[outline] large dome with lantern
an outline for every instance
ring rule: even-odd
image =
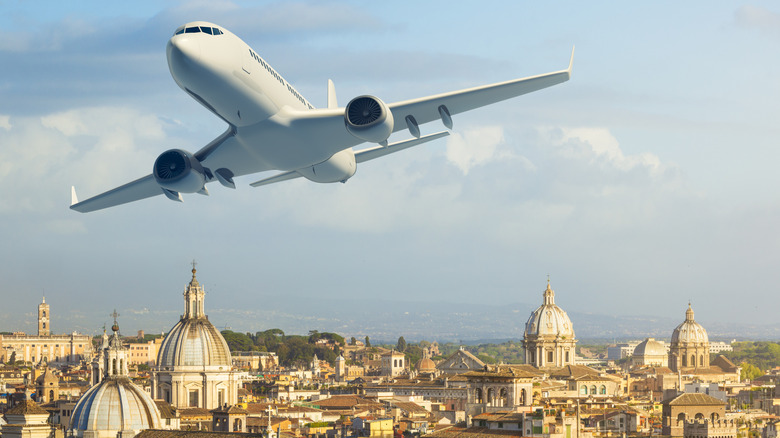
[[[566,312],[554,303],[555,293],[552,289],[548,278],[547,288],[543,293],[543,304],[532,312],[525,325],[523,344],[525,352],[525,362],[541,368],[561,367],[575,364],[575,334],[572,323]]]

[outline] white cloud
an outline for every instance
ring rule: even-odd
[[[507,148],[503,127],[497,126],[482,126],[451,134],[447,139],[446,146],[446,156],[448,161],[460,169],[463,175],[467,175],[473,168],[500,160],[519,160],[524,169],[532,171],[536,168],[527,158],[517,155]]]
[[[10,122],[10,116],[4,115],[0,115],[0,128],[1,128],[7,131],[11,129],[12,127],[11,123]]]
[[[744,5],[737,9],[735,13],[735,21],[738,26],[749,28],[755,28],[764,32],[768,32],[776,34],[780,34],[780,14],[771,11],[765,8],[751,5]]]
[[[151,157],[144,152],[159,146],[166,137],[162,124],[155,116],[128,109],[103,107],[80,109],[33,118],[15,118],[13,126],[6,120],[0,118],[0,142],[4,145],[0,150],[0,183],[7,187],[21,187],[25,189],[8,192],[0,204],[0,212],[7,213],[14,211],[47,211],[66,202],[68,187],[73,184],[81,186],[91,192],[101,189],[106,190],[117,184],[123,183],[140,176],[138,170],[149,168]],[[53,230],[64,232],[80,230],[73,223],[52,221],[47,226]]]
[[[650,175],[660,175],[665,169],[658,156],[646,152],[635,155],[626,155],[622,150],[618,141],[607,128],[582,127],[580,128],[546,128],[542,130],[554,146],[558,148],[558,153],[564,157],[584,160],[591,164],[597,164],[610,167],[620,171],[627,172],[637,168],[645,169]]]

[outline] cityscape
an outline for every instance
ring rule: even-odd
[[[537,306],[526,320],[516,319],[523,337],[502,350],[515,358],[507,361],[471,347],[427,341],[408,342],[400,335],[395,345],[372,343],[370,338],[311,329],[307,336],[286,335],[282,330],[272,328],[252,334],[217,329],[209,320],[206,289],[199,281],[195,261],[184,289],[181,317],[162,335],[121,333],[121,312],[112,311],[113,324],[99,336],[56,333],[57,311],[43,298],[37,307],[37,333],[0,333],[0,391],[3,411],[2,436],[151,437],[237,434],[271,437],[357,437],[426,436],[447,438],[517,436],[554,438],[628,436],[714,437],[771,436],[780,418],[780,394],[775,392],[780,367],[764,370],[748,362],[736,362],[727,357],[742,343],[712,340],[696,319],[692,303],[680,304],[678,326],[665,338],[653,338],[607,345],[578,345],[577,324],[556,302],[556,294],[549,279]]]
[[[17,1],[0,1],[0,249],[0,438],[653,438],[777,438],[780,421],[780,322],[774,313],[780,281],[780,184],[778,136],[780,5],[769,0],[722,2],[443,1],[256,0]]]

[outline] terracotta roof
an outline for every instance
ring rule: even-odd
[[[178,410],[180,414],[181,418],[192,417],[211,417],[211,414],[209,410],[202,408],[192,407],[187,408],[181,408]]]
[[[472,427],[468,428],[458,427],[449,427],[440,430],[436,430],[432,433],[426,435],[426,437],[449,438],[494,438],[498,436],[509,438],[521,438],[523,435],[521,430],[491,430],[485,427]]]
[[[518,422],[523,421],[524,414],[516,412],[508,411],[499,411],[497,412],[492,412],[484,413],[477,415],[472,418],[475,420],[484,420],[494,422]]]
[[[224,406],[220,408],[214,409],[209,412],[213,413],[220,413],[235,414],[244,415],[248,414],[248,411],[236,405],[230,406]]]
[[[336,395],[326,399],[324,399],[311,402],[312,405],[318,406],[322,409],[350,409],[358,406],[379,408],[384,407],[380,403],[361,397],[353,395]]]
[[[148,429],[135,436],[138,438],[223,438],[227,437],[232,438],[248,437],[255,438],[260,438],[264,436],[261,434],[247,433],[225,432],[190,431],[172,430],[162,430]]]
[[[684,393],[669,401],[668,404],[674,406],[699,406],[703,405],[714,406],[716,405],[725,406],[725,402],[709,395],[701,393]]]
[[[170,404],[163,400],[154,399],[154,401],[160,413],[161,419],[170,419],[176,417],[176,409]]]
[[[49,412],[45,410],[32,400],[25,399],[19,402],[12,408],[5,412],[6,415],[49,415]]]
[[[390,401],[391,405],[408,412],[419,413],[427,413],[427,410],[421,406],[413,402],[408,402]]]
[[[460,374],[464,377],[491,377],[514,378],[535,378],[543,375],[533,367],[522,365],[499,365],[494,367],[490,366],[486,367],[485,370],[478,370],[470,371]]]
[[[568,365],[563,367],[555,369],[550,372],[550,378],[580,378],[587,375],[594,376],[598,376],[599,372],[594,369],[584,365]]]

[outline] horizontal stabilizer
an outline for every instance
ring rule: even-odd
[[[296,171],[290,171],[282,173],[251,183],[250,186],[255,187],[271,184],[288,180],[297,178],[303,176]]]
[[[357,151],[355,151],[355,159],[357,163],[368,161],[377,158],[406,149],[415,146],[450,135],[448,131],[442,131],[440,132],[428,135],[418,138],[414,138],[389,144],[388,146],[377,146]]]

